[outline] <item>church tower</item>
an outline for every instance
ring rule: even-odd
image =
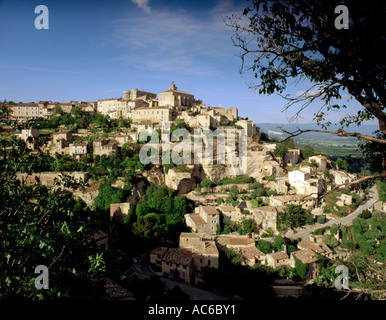
[[[172,81],[172,83],[169,87],[168,89],[170,90],[177,91],[177,88],[175,84],[174,85],[174,81]]]

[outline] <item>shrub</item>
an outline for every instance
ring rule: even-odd
[[[295,268],[296,274],[301,278],[299,279],[304,280],[306,276],[308,269],[308,264],[305,264],[300,261],[300,260],[295,257],[294,256],[295,262]]]
[[[322,224],[324,224],[326,221],[326,216],[324,215],[318,215],[317,218],[317,223]]]
[[[272,253],[273,247],[271,243],[267,241],[263,240],[258,240],[256,246],[259,250],[266,254]]]
[[[370,211],[368,209],[364,209],[366,210],[363,210],[359,217],[363,219],[368,219],[372,217],[370,216],[372,216]]]
[[[334,236],[330,234],[323,236],[323,242],[327,245],[332,248],[334,248],[339,245],[338,239],[337,241]]]

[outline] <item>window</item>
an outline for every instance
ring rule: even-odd
[[[210,266],[211,262],[212,261],[208,260],[208,266]]]

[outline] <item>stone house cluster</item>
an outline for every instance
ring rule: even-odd
[[[63,130],[55,133],[51,134],[53,140],[48,144],[49,152],[53,157],[57,153],[62,155],[67,154],[71,156],[73,160],[79,160],[85,158],[88,152],[87,147],[87,143],[80,141],[80,139],[72,134],[72,132],[67,130]]]
[[[216,243],[220,251],[224,251],[227,249],[232,249],[242,256],[243,259],[242,264],[252,266],[257,263],[265,263],[266,255],[258,249],[256,247],[254,239],[243,236],[219,235],[216,239]]]
[[[95,113],[97,105],[95,102],[82,102],[82,101],[66,103],[47,101],[41,101],[37,103],[21,103],[14,105],[6,105],[9,120],[13,120],[24,121],[32,119],[41,118],[48,119],[57,112],[62,113],[70,113],[73,107],[77,106],[81,108],[84,112],[91,113]]]
[[[185,221],[187,226],[191,228],[193,232],[202,233],[208,236],[214,236],[216,233],[221,219],[224,224],[228,224],[231,222],[238,222],[245,218],[254,219],[259,228],[261,233],[268,229],[276,230],[277,213],[282,210],[282,206],[264,206],[256,208],[251,208],[248,202],[248,206],[241,206],[235,207],[230,204],[222,204],[219,206],[200,206],[195,208],[195,212],[190,214],[185,214]],[[247,208],[249,214],[247,215],[243,214],[240,207]]]
[[[219,268],[219,253],[214,240],[206,238],[204,234],[192,233],[181,233],[178,248],[158,247],[150,252],[150,263],[154,268],[155,271],[161,272],[172,277],[181,279],[187,282],[192,282],[196,284],[203,281],[202,277],[204,268]]]
[[[20,138],[26,143],[26,147],[32,150],[35,150],[36,148],[39,135],[39,130],[35,128],[31,128],[33,129],[22,129],[19,135]]]

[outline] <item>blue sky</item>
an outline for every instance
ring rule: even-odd
[[[281,112],[286,101],[276,95],[264,96],[249,89],[247,85],[252,78],[252,74],[239,75],[240,61],[238,48],[233,47],[230,37],[233,33],[225,25],[222,18],[233,13],[240,14],[248,2],[233,0],[204,1],[118,0],[106,1],[0,0],[0,99],[27,102],[45,100],[67,102],[71,100],[91,101],[122,96],[122,91],[136,88],[156,93],[167,89],[173,80],[180,90],[188,92],[210,106],[238,106],[240,115],[256,122],[286,122],[296,110],[296,106],[288,113]],[[45,4],[49,10],[49,30],[37,30],[34,26],[35,19],[38,15],[34,13],[35,6]],[[299,123],[312,122],[312,114],[319,108],[317,104],[304,113]],[[307,83],[301,83],[295,87],[292,83],[288,89],[288,93],[295,93],[307,89]],[[351,100],[348,105],[356,111],[359,104]],[[331,115],[331,121],[339,119],[340,113]]]

